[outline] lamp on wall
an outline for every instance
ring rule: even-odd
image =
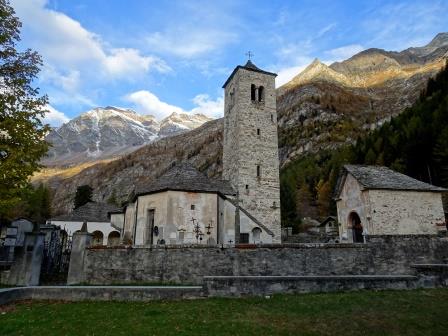
[[[274,210],[279,208],[277,205],[276,201],[274,201],[272,206],[270,206],[272,207],[270,208]]]

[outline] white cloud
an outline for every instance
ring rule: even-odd
[[[276,78],[276,87],[279,87],[283,85],[291,80],[302,71],[306,68],[307,65],[297,65],[299,66],[294,66],[281,69],[278,71],[278,75]]]
[[[58,87],[62,87],[63,90],[67,92],[74,92],[79,89],[80,81],[80,71],[76,70],[69,70],[65,73],[60,72],[50,65],[45,64],[39,77],[40,81],[51,83]]]
[[[136,74],[153,70],[164,72],[170,70],[164,61],[154,56],[143,56],[138,50],[129,48],[108,48],[99,36],[87,30],[77,21],[62,13],[46,8],[47,0],[13,0],[12,4],[21,20],[25,30],[31,31],[33,47],[43,55],[45,61],[50,62],[53,66],[70,67],[70,68],[88,65],[101,71],[103,75],[117,78],[124,77],[129,77],[129,73]]]
[[[331,23],[319,30],[315,38],[319,38],[323,36],[337,26],[337,24],[335,23]]]
[[[70,119],[63,113],[57,110],[53,107],[51,105],[47,105],[45,109],[49,111],[47,112],[42,120],[44,124],[50,124],[50,126],[57,127],[69,121]]]
[[[116,75],[125,75],[123,76],[135,75],[142,71],[147,72],[151,69],[155,69],[160,72],[169,72],[171,69],[165,62],[158,58],[153,56],[141,56],[139,51],[135,49],[130,49],[121,48],[117,49],[112,49],[110,55],[104,59],[104,65],[109,74]]]
[[[140,91],[134,92],[125,96],[125,100],[126,100],[134,104],[135,107],[138,112],[155,116],[159,120],[167,116],[173,112],[181,113],[185,112],[181,108],[161,101],[157,96],[150,92],[146,90],[142,90]]]
[[[163,53],[172,54],[184,58],[192,58],[215,50],[236,39],[236,35],[232,33],[213,29],[205,29],[197,30],[184,27],[181,29],[175,29],[164,32],[157,32],[152,34],[147,37],[147,42],[149,46]]]
[[[207,94],[199,94],[193,98],[193,104],[198,105],[188,112],[190,113],[199,114],[203,114],[210,117],[218,118],[223,116],[224,106],[224,99],[222,96],[217,98],[216,100],[212,100]]]
[[[203,114],[207,116],[215,118],[223,116],[224,102],[223,96],[213,100],[206,94],[200,94],[191,99],[195,106],[190,110],[185,110],[177,106],[169,104],[160,100],[156,95],[146,90],[142,90],[128,94],[124,98],[125,100],[134,104],[134,108],[140,113],[152,115],[156,117],[156,119],[161,120],[174,112],[178,113],[199,114]]]
[[[348,45],[332,49],[325,52],[325,54],[327,54],[333,59],[338,60],[336,61],[345,60],[360,52],[365,49],[362,45],[356,44],[350,44],[352,45]]]

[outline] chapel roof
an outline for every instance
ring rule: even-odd
[[[235,74],[239,69],[243,69],[247,70],[261,73],[274,76],[277,76],[277,74],[263,70],[259,68],[250,60],[248,60],[246,64],[244,66],[238,65],[233,71],[226,81],[223,86],[224,89],[231,80]]]
[[[343,168],[342,173],[338,181],[335,192],[335,196],[339,197],[341,191],[347,175],[349,173],[361,184],[364,189],[377,189],[396,190],[419,191],[444,192],[446,189],[429,184],[418,180],[411,177],[395,171],[387,167],[382,166],[360,165],[344,165]]]
[[[333,216],[329,216],[323,220],[319,225],[320,226],[324,226],[328,223],[333,221],[336,222],[337,220],[337,218]]]
[[[161,176],[151,183],[145,186],[137,187],[134,198],[140,195],[148,194],[168,190],[179,191],[202,192],[213,192],[220,193],[224,195],[234,195],[235,193],[229,181],[213,179],[208,178],[206,175],[200,172],[190,164],[186,163],[182,163],[174,166]]]
[[[108,216],[108,212],[114,212],[118,207],[105,203],[93,202],[89,202],[73,210],[70,214],[57,216],[50,219],[50,221],[61,221],[84,222],[84,221],[91,222],[110,222]]]

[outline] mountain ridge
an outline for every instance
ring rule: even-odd
[[[64,166],[98,160],[108,159],[131,152],[146,144],[150,143],[156,139],[181,133],[195,128],[212,119],[202,114],[173,113],[159,121],[152,115],[141,115],[129,108],[123,108],[112,106],[97,107],[85,112],[57,128],[50,131],[46,138],[52,145],[47,155],[41,162],[47,167]]]

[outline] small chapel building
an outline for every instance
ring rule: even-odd
[[[92,234],[92,245],[103,245],[114,246],[120,244],[120,239],[121,223],[114,223],[109,220],[108,213],[111,212],[116,211],[116,206],[104,203],[90,201],[74,210],[71,213],[50,218],[47,222],[48,225],[52,224],[58,226],[67,232],[68,236],[72,236],[77,231],[81,230],[84,223],[86,223],[88,232]]]
[[[262,243],[267,244],[281,242],[279,165],[275,81],[276,74],[259,69],[250,60],[243,66],[237,66],[223,85],[225,91],[223,145],[223,180],[210,179],[189,164],[176,165],[147,186],[137,186],[134,194],[121,212],[110,213],[111,222],[115,223],[122,222],[122,243],[140,246],[189,244],[226,245]]]
[[[209,245],[226,244],[235,245],[235,220],[239,220],[240,226],[240,243],[251,243],[255,244],[272,242],[272,232],[238,204],[235,199],[236,193],[228,181],[211,179],[197,170],[192,165],[184,163],[173,167],[151,184],[137,188],[135,194],[129,203],[123,208],[124,218],[122,239],[124,244],[130,244],[138,246],[195,244]],[[113,211],[110,215],[112,220],[121,214]]]
[[[448,190],[415,179],[382,166],[352,165],[344,165],[336,187],[335,194],[339,226],[339,233],[341,241],[352,242],[365,242],[365,235],[399,235],[436,234],[440,231],[445,231],[446,227],[442,199],[442,193]]]

